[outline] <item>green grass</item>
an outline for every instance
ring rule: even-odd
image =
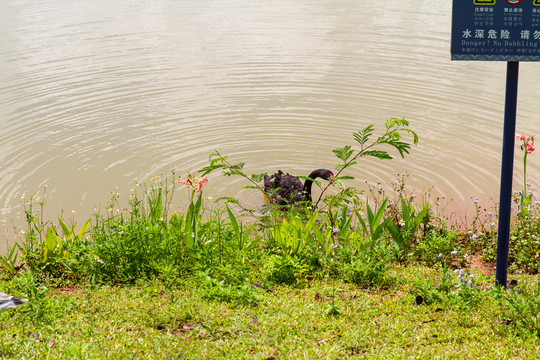
[[[478,285],[485,297],[477,306],[463,310],[451,300],[428,305],[416,305],[412,284],[418,277],[438,279],[441,272],[420,265],[388,269],[397,281],[388,289],[362,289],[350,284],[332,281],[307,281],[303,287],[276,286],[264,291],[256,305],[245,306],[205,300],[204,291],[193,282],[172,289],[158,281],[139,282],[135,285],[116,287],[111,286],[53,287],[44,291],[45,296],[2,314],[0,329],[0,354],[1,358],[32,359],[130,359],[208,359],[265,359],[272,356],[278,359],[341,359],[345,358],[402,359],[520,359],[535,358],[540,343],[536,337],[524,334],[505,318],[505,309],[497,303],[488,288],[493,279],[477,275]],[[531,284],[536,281],[534,277],[521,275],[520,283]],[[14,290],[26,285],[15,279],[8,284]],[[339,315],[328,315],[332,303],[339,310]]]

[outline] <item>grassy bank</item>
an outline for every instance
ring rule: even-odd
[[[4,358],[31,359],[92,359],[125,359],[129,358],[170,359],[238,358],[257,359],[305,359],[380,358],[457,359],[469,358],[490,359],[531,359],[537,357],[539,344],[535,335],[525,334],[515,321],[508,303],[498,301],[489,288],[494,279],[478,275],[479,303],[467,304],[455,294],[455,289],[429,305],[417,304],[413,283],[421,279],[440,280],[440,271],[420,266],[397,267],[389,269],[389,275],[395,278],[395,284],[389,289],[363,289],[351,284],[314,280],[297,287],[279,285],[260,291],[256,305],[240,305],[228,302],[208,300],[206,290],[193,282],[173,288],[166,286],[160,281],[146,281],[127,286],[68,286],[44,288],[38,284],[37,296],[28,304],[2,315],[0,355]],[[12,289],[31,286],[32,277],[25,275],[9,284]],[[530,286],[537,281],[531,276],[518,276],[519,283]],[[456,285],[458,275],[453,273],[452,285]]]
[[[21,241],[0,259],[3,292],[30,299],[26,304],[2,313],[0,356],[4,358],[171,358],[338,359],[350,357],[385,358],[534,358],[540,343],[540,289],[536,275],[540,269],[539,212],[526,188],[516,198],[516,209],[510,241],[511,282],[508,289],[493,286],[492,263],[495,254],[497,214],[477,206],[475,215],[466,228],[460,227],[441,211],[440,199],[406,189],[406,175],[401,173],[390,191],[374,183],[366,193],[346,184],[354,179],[342,173],[364,156],[392,159],[380,146],[391,146],[403,157],[411,148],[400,136],[407,133],[418,140],[404,119],[389,119],[384,133],[371,141],[374,130],[372,125],[354,134],[358,148],[347,146],[333,150],[339,161],[329,181],[317,182],[321,196],[290,206],[268,202],[260,212],[245,209],[237,199],[227,198],[211,201],[203,193],[209,174],[219,171],[225,176],[242,176],[253,190],[265,192],[261,184],[264,174],[246,175],[243,163],[233,163],[217,152],[211,155],[210,164],[195,175],[156,177],[148,184],[135,184],[124,204],[115,192],[109,203],[81,225],[68,218],[44,219],[45,194],[33,194],[23,202],[28,226],[20,231]],[[176,209],[173,197],[187,194],[189,206]]]

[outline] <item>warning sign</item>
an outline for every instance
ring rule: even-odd
[[[508,61],[540,61],[540,0],[453,0],[451,56],[452,60]]]

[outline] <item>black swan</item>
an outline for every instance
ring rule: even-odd
[[[280,205],[285,205],[303,201],[311,202],[312,198],[311,193],[313,181],[317,178],[321,178],[326,180],[334,178],[332,171],[325,169],[317,169],[310,174],[303,185],[299,178],[289,174],[284,174],[280,169],[277,173],[270,176],[266,175],[264,177],[264,190],[268,195],[271,202]]]
[[[26,299],[14,297],[4,293],[0,293],[0,313],[10,308],[26,303],[28,300]]]

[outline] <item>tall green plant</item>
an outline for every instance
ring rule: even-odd
[[[518,214],[521,218],[525,218],[529,212],[529,205],[532,198],[532,192],[528,193],[527,178],[526,179],[527,171],[527,156],[535,150],[534,145],[534,135],[527,138],[523,135],[519,133],[515,133],[517,138],[522,141],[521,148],[523,155],[523,189],[521,193],[520,200],[520,211]]]
[[[288,220],[284,218],[282,223],[274,226],[273,232],[274,238],[278,246],[282,248],[285,253],[292,256],[298,255],[302,252],[311,233],[318,216],[318,212],[314,212],[305,224],[298,216],[291,216]]]
[[[252,232],[257,224],[257,222],[253,222],[248,228],[244,228],[241,221],[239,222],[229,207],[226,207],[231,226],[233,229],[235,236],[238,241],[238,250],[240,251],[244,250],[244,248],[249,242],[250,236]]]
[[[352,133],[358,147],[354,148],[350,145],[345,145],[344,147],[333,149],[334,154],[342,162],[335,167],[337,171],[334,179],[337,181],[341,180],[354,179],[354,177],[348,176],[340,176],[344,170],[357,164],[358,159],[362,157],[374,157],[383,160],[394,158],[385,150],[378,149],[379,146],[384,145],[390,146],[397,150],[402,158],[409,153],[411,146],[410,142],[403,141],[404,132],[413,136],[412,144],[417,144],[418,140],[418,136],[413,130],[409,128],[409,123],[406,119],[390,118],[385,123],[385,132],[374,140],[372,140],[375,130],[374,126],[370,125],[357,132]],[[319,203],[330,184],[327,184],[315,204]]]
[[[402,261],[410,249],[411,241],[414,237],[419,226],[427,213],[428,209],[427,205],[423,206],[418,214],[415,213],[415,209],[413,204],[408,204],[402,196],[401,201],[401,219],[397,220],[397,223],[391,222],[388,223],[388,230],[393,240],[396,251],[396,257],[398,261]]]
[[[385,199],[381,205],[374,212],[368,204],[366,204],[366,213],[367,217],[365,220],[358,211],[359,210],[355,210],[359,221],[365,234],[368,238],[369,242],[369,246],[372,250],[384,237],[385,232],[392,218],[384,219],[384,213],[388,200],[389,199]]]
[[[58,219],[63,232],[63,237],[60,237],[54,227],[49,227],[46,232],[45,239],[42,250],[43,250],[43,261],[45,262],[55,257],[65,257],[69,249],[75,244],[82,240],[85,233],[90,225],[90,220],[87,221],[75,235],[76,224],[74,224],[70,227],[59,217]]]
[[[194,247],[198,246],[199,236],[199,226],[202,203],[202,187],[209,180],[205,177],[201,178],[196,178],[189,173],[187,179],[177,181],[181,184],[188,186],[192,188],[189,206],[183,218],[182,218],[177,215],[175,219],[170,223],[174,226],[179,224],[179,229],[185,244],[189,247]]]

